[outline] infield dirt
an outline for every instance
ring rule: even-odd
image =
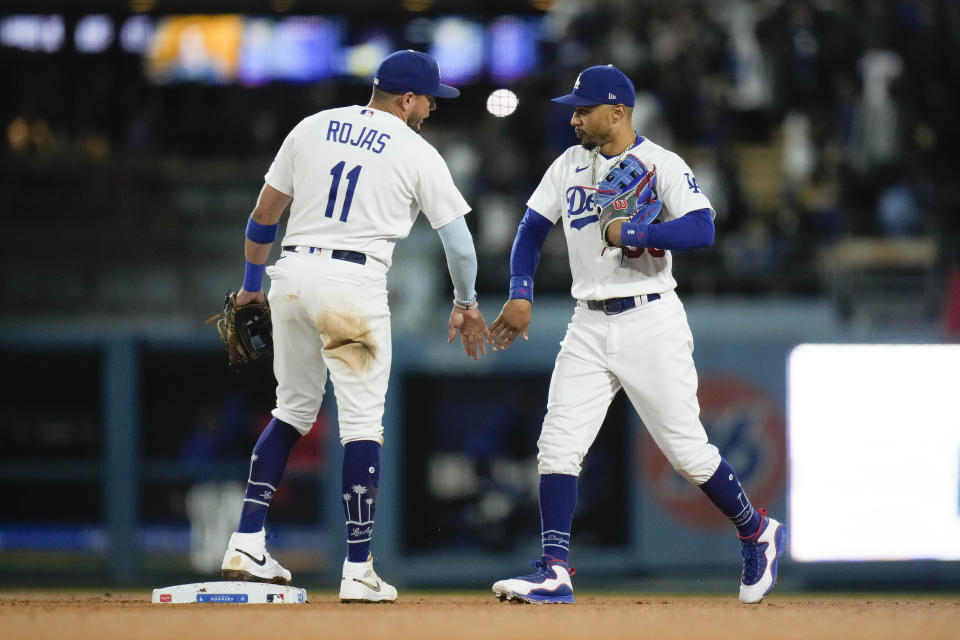
[[[757,606],[740,605],[734,597],[577,594],[577,604],[542,606],[502,603],[485,594],[404,593],[396,603],[377,605],[343,605],[333,593],[310,593],[308,603],[302,605],[150,604],[150,592],[105,593],[0,592],[0,635],[1,639],[50,640],[230,639],[287,640],[314,638],[488,640],[499,638],[526,640],[580,638],[593,640],[631,638],[694,640],[761,637],[788,640],[837,639],[903,640],[908,638],[949,639],[960,638],[960,594],[922,596],[771,596]]]

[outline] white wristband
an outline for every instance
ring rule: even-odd
[[[460,309],[465,310],[472,310],[478,308],[478,304],[476,296],[472,300],[468,301],[461,300],[455,297],[454,296],[453,302],[454,306]]]

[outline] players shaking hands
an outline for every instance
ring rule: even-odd
[[[528,341],[528,327],[531,321],[532,305],[529,300],[516,298],[507,301],[495,321],[488,328],[474,300],[472,308],[465,309],[462,301],[456,299],[450,316],[449,325],[448,342],[453,342],[459,330],[466,355],[476,360],[481,355],[487,355],[486,345],[490,344],[494,351],[507,349],[519,336]]]

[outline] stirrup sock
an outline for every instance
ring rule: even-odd
[[[380,446],[377,442],[369,440],[348,442],[344,447],[342,478],[342,497],[344,504],[348,550],[348,561],[353,562],[367,562],[372,536],[376,503],[378,498],[380,463]]]
[[[243,533],[255,533],[263,529],[268,509],[284,472],[291,450],[301,437],[300,432],[287,423],[273,417],[261,434],[254,448],[251,458],[248,481],[239,524],[237,531]]]
[[[540,476],[539,491],[539,499],[541,515],[542,546],[543,554],[567,562],[569,553],[570,533],[572,528],[572,521],[577,499],[577,476],[565,474],[545,474]]]
[[[758,530],[762,522],[762,515],[754,508],[741,485],[736,473],[731,465],[722,457],[720,463],[714,475],[699,487],[708,497],[733,524],[737,529],[740,536],[746,537],[751,535]]]

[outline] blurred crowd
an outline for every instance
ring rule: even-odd
[[[703,264],[702,274],[688,273],[687,286],[707,293],[824,293],[823,251],[850,237],[936,239],[936,258],[929,267],[948,269],[960,259],[959,191],[953,186],[956,164],[952,156],[960,131],[953,113],[960,100],[960,3],[953,0],[741,0],[665,3],[624,0],[560,0],[548,15],[553,51],[547,94],[557,95],[566,90],[579,68],[612,62],[633,78],[639,96],[633,118],[638,132],[686,156],[718,211],[718,245],[704,255],[690,254],[676,261],[681,276],[688,259]],[[568,113],[554,109],[544,115],[551,127],[546,146],[528,138],[520,147],[545,151],[533,164],[539,172],[568,140]],[[524,127],[533,136],[542,136],[542,128]]]
[[[632,78],[638,93],[634,119],[638,132],[686,157],[719,214],[716,246],[674,260],[681,287],[700,295],[826,295],[824,252],[851,238],[927,239],[935,248],[920,265],[944,277],[960,262],[960,194],[952,152],[960,141],[960,125],[954,115],[960,96],[960,0],[745,0],[656,2],[652,0],[555,0],[546,11],[538,72],[512,85],[521,106],[510,118],[493,118],[480,111],[493,85],[487,82],[464,86],[461,99],[442,102],[423,132],[445,155],[457,182],[477,213],[470,220],[481,254],[480,293],[502,296],[507,279],[509,247],[527,198],[553,158],[574,140],[567,109],[550,103],[549,98],[569,91],[579,69],[612,62]],[[288,129],[307,113],[343,103],[366,103],[370,86],[358,84],[276,85],[253,89],[232,86],[150,85],[133,57],[46,56],[0,49],[4,95],[0,97],[5,185],[19,211],[35,211],[20,223],[28,234],[48,218],[87,210],[122,227],[178,233],[220,217],[209,229],[240,228],[271,158]],[[570,283],[561,233],[549,237],[537,282],[541,293],[565,293]],[[436,276],[428,287],[447,295],[440,244],[423,225],[416,227],[406,254],[420,256],[410,269],[431,268]],[[246,195],[214,200],[208,217],[189,210],[204,188]],[[63,186],[47,191],[37,206],[38,185]]]

